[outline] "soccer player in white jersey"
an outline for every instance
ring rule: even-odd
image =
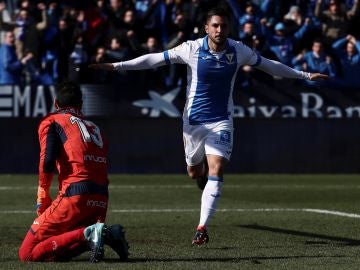
[[[205,26],[206,36],[197,40],[184,42],[177,47],[163,52],[144,55],[128,61],[112,63],[91,64],[89,68],[121,71],[126,70],[135,70],[148,69],[169,64],[187,64],[188,81],[185,106],[183,114],[183,132],[185,153],[188,173],[190,177],[198,180],[198,184],[203,190],[201,201],[200,220],[192,244],[201,245],[209,241],[207,230],[210,219],[214,214],[220,197],[224,179],[223,180],[224,167],[230,158],[233,144],[233,102],[232,93],[237,71],[243,65],[250,65],[270,74],[283,77],[299,79],[315,80],[328,79],[327,75],[316,73],[309,73],[295,70],[281,63],[264,58],[253,51],[242,43],[228,38],[229,30],[229,15],[221,8],[214,8],[208,12]]]

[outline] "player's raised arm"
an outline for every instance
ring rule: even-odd
[[[329,76],[324,74],[318,73],[312,73],[301,71],[296,70],[292,68],[277,61],[266,59],[268,58],[261,57],[261,61],[260,64],[255,68],[257,68],[267,73],[272,75],[286,78],[303,79],[315,81],[318,80],[325,80],[329,78]]]
[[[163,53],[153,53],[151,54],[146,54],[128,61],[119,62],[113,63],[107,63],[91,64],[90,63],[89,68],[98,69],[102,69],[111,71],[116,70],[120,71],[123,70],[137,70],[150,69],[158,67],[166,64],[165,58]]]

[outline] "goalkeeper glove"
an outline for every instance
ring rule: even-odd
[[[37,215],[39,216],[51,205],[52,201],[52,200],[49,194],[49,190],[47,188],[47,190],[39,186],[38,188],[37,197],[37,202],[36,207]]]

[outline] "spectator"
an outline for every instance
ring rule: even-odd
[[[87,81],[88,83],[101,84],[107,84],[109,81],[109,72],[105,70],[100,70],[95,72],[92,70],[87,71],[89,72],[89,77],[88,75],[89,80]],[[107,62],[108,60],[106,55],[106,51],[105,47],[101,46],[97,48],[96,53],[96,54],[91,57],[90,62],[91,64],[102,63]]]
[[[335,42],[332,46],[341,63],[341,74],[339,83],[341,86],[358,88],[360,85],[360,41],[355,38],[355,37],[351,35],[347,35],[347,36]]]
[[[271,33],[269,27],[265,25],[267,20],[262,20],[263,28],[263,33],[267,39],[271,49],[275,54],[279,61],[287,65],[291,65],[291,61],[293,57],[293,52],[295,43],[299,42],[301,39],[310,28],[310,19],[307,18],[303,26],[296,32],[292,35],[288,35],[286,31],[287,30],[284,23],[282,22],[277,23],[274,28],[275,32],[274,34]]]
[[[86,20],[88,24],[88,28],[86,31],[86,39],[92,52],[97,47],[107,41],[106,40],[106,34],[108,26],[108,18],[105,12],[105,4],[103,0],[99,0],[101,1],[96,1],[96,5],[94,7],[92,6],[86,10],[85,15]]]
[[[245,22],[243,26],[241,31],[240,32],[239,37],[241,41],[245,44],[250,47],[252,47],[253,43],[253,36],[257,35],[256,34],[254,24],[251,22]]]
[[[59,9],[58,3],[55,1],[51,1],[47,9],[48,24],[43,34],[43,42],[46,48],[55,46],[54,45],[55,39],[58,32],[58,24],[60,19],[61,13]]]
[[[170,49],[180,44],[189,38],[189,31],[188,27],[187,22],[183,13],[179,12],[176,16],[174,21],[169,28],[170,28],[169,33],[170,36],[168,42],[163,46],[167,49]]]
[[[206,20],[206,14],[209,9],[217,5],[219,1],[211,0],[191,0],[191,3],[192,7],[188,15],[189,23],[192,27],[192,39],[194,40],[199,37],[204,35],[203,25],[205,20]]]
[[[15,31],[16,37],[16,41],[18,53],[18,57],[22,58],[26,50],[27,51],[31,51],[34,55],[36,63],[39,63],[40,52],[41,44],[42,40],[41,35],[48,25],[47,15],[46,12],[46,7],[44,3],[40,3],[36,6],[41,12],[41,21],[37,22],[31,15],[27,9],[21,9],[19,14],[16,20],[16,26]]]
[[[85,46],[84,42],[84,38],[82,34],[79,34],[75,39],[75,43],[74,48],[70,55],[69,60],[69,71],[68,76],[69,80],[77,82],[81,82],[85,77],[86,65],[88,62],[88,55]]]
[[[131,55],[129,47],[128,47],[121,41],[120,37],[113,37],[111,40],[110,44],[110,48],[105,52],[106,56],[106,58],[110,60],[111,61],[124,61],[129,59]]]
[[[132,34],[136,36],[134,37],[141,43],[139,44],[146,42],[147,38],[150,36],[155,36],[159,41],[160,37],[159,32],[155,33],[157,35],[153,35],[151,31],[149,29],[145,29],[144,26],[147,22],[153,13],[155,9],[156,5],[156,3],[155,3],[151,5],[141,17],[136,15],[135,10],[131,9],[126,10],[126,11],[123,18],[123,23],[124,23],[122,31],[126,31],[126,36],[129,31],[133,31]]]
[[[22,71],[27,62],[34,56],[30,53],[26,55],[20,60],[18,58],[16,54],[15,43],[15,34],[11,31],[7,31],[5,34],[5,42],[1,45],[0,50],[0,84],[18,85],[22,83]]]
[[[187,22],[183,13],[179,12],[178,13],[175,18],[175,20],[172,26],[172,29],[168,43],[164,44],[164,49],[170,49],[175,47],[179,45],[185,41],[190,37]],[[171,65],[168,69],[169,73],[166,79],[166,86],[171,87],[181,86],[185,87],[186,81],[186,67],[181,65]],[[164,68],[159,68],[162,69]]]
[[[276,21],[282,20],[281,19],[282,15],[281,4],[279,4],[279,1],[271,0],[263,0],[261,4],[260,5],[260,9],[263,15],[263,19],[267,19],[266,20],[271,28],[272,28]]]
[[[50,49],[47,49],[41,60],[41,67],[40,67],[38,83],[42,85],[51,85],[55,84],[58,80],[58,58],[55,51]]]
[[[71,51],[71,45],[73,33],[70,25],[69,27],[68,21],[65,17],[61,17],[58,23],[58,32],[54,44],[54,53],[57,58],[57,64],[56,69],[58,76],[57,80],[62,81],[68,78],[69,58]]]
[[[304,23],[304,19],[302,15],[301,11],[299,7],[294,5],[293,7],[292,5],[289,11],[284,17],[284,21],[288,26],[290,28],[289,30],[290,32],[294,32],[298,30]]]
[[[313,73],[313,72],[317,72],[329,75],[330,78],[335,78],[336,74],[336,70],[333,61],[329,55],[324,52],[324,46],[321,40],[318,39],[313,41],[312,50],[305,53],[301,53],[295,57],[292,61],[292,63],[295,69],[302,70]],[[307,82],[304,84],[311,86],[316,86],[323,85],[326,83],[318,81],[319,82],[312,81],[314,82]]]
[[[145,70],[142,73],[144,82],[146,82],[146,86],[144,86],[148,89],[165,90],[166,88],[165,84],[166,82],[166,70],[168,70],[164,67],[156,67],[156,68]],[[158,40],[154,37],[149,37],[146,42],[143,46],[143,54],[154,53],[158,53],[161,51],[161,47],[159,44]],[[182,73],[177,70],[175,70],[169,69],[170,74],[174,76],[180,76]],[[176,80],[176,77],[171,79]]]
[[[4,1],[0,1],[0,44],[4,43],[5,40],[6,26],[4,28],[4,22],[5,24],[5,25],[10,23],[11,21],[11,19],[10,14],[6,8],[6,4]]]
[[[241,69],[238,75],[236,83],[240,85],[239,89],[250,89],[254,85],[254,81],[262,82],[268,85],[274,85],[274,77],[271,75],[258,70],[248,65],[244,65]],[[254,34],[248,42],[247,45],[251,48],[257,53],[267,58],[272,59],[276,59],[276,55],[270,50],[266,44],[264,37],[255,35]]]
[[[113,36],[118,35],[121,30],[123,27],[123,19],[125,12],[129,7],[125,6],[122,0],[110,0],[109,3],[110,3],[108,8],[107,8],[106,12],[108,19],[109,26],[108,33],[109,36]]]
[[[135,0],[135,11],[138,19],[142,21],[142,26],[146,32],[144,36],[145,40],[150,36],[154,36],[163,43],[168,42],[167,30],[166,19],[166,8],[165,1],[157,0]],[[140,41],[143,42],[144,40]]]
[[[73,28],[74,37],[78,37],[81,35],[85,42],[86,40],[86,35],[88,32],[89,26],[88,28],[88,23],[85,17],[85,11],[81,9],[76,11],[76,19],[74,22],[74,30]]]
[[[322,23],[323,34],[325,43],[330,46],[336,40],[345,36],[348,32],[350,24],[351,19],[358,13],[359,9],[359,1],[357,0],[354,1],[352,9],[347,12],[341,9],[340,0],[330,0],[329,2],[328,9],[323,12],[321,8],[322,0],[318,0],[316,4],[315,11],[315,16],[319,18]]]
[[[256,32],[259,32],[261,27],[260,20],[261,22],[262,15],[261,11],[255,4],[250,1],[247,1],[244,5],[244,7],[242,7],[234,0],[227,0],[228,3],[231,8],[236,19],[238,24],[238,27],[237,36],[241,37],[242,35],[241,30],[243,27],[245,23],[252,23],[253,27],[254,27]]]

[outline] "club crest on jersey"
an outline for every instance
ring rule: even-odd
[[[234,62],[234,54],[233,53],[230,53],[225,55],[226,57],[227,63],[229,64],[233,64]]]

